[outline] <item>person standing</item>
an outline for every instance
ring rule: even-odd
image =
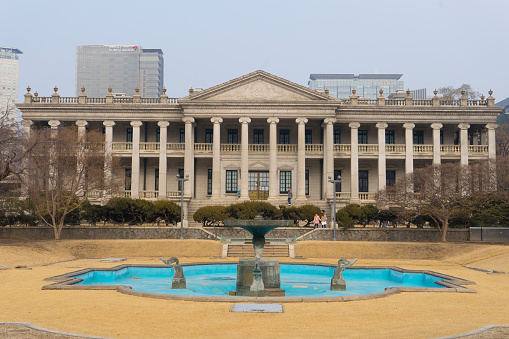
[[[321,224],[321,219],[319,215],[317,214],[315,214],[313,221],[314,225],[314,229],[320,228],[319,227],[320,222]]]
[[[322,210],[322,215],[321,220],[322,228],[326,228],[327,224],[327,216],[324,210]]]
[[[288,206],[291,206],[291,200],[293,196],[293,195],[290,188],[288,190]]]

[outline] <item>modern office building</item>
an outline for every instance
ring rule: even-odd
[[[129,96],[135,95],[135,89],[139,88],[139,94],[144,97],[157,97],[162,94],[164,73],[164,61],[162,49],[144,49],[138,45],[82,45],[77,47],[76,68],[76,95],[80,94],[83,86],[90,97],[104,97],[108,92],[108,88],[112,88],[114,93]]]
[[[366,99],[375,99],[380,95],[379,92],[381,89],[386,97],[393,92],[404,89],[404,82],[399,80],[403,74],[361,74],[357,75],[351,74],[311,74],[308,84],[309,88],[316,90],[329,91],[328,95],[338,99],[348,98],[352,94],[352,90],[356,90],[356,95]]]
[[[113,176],[121,183],[112,194],[147,199],[173,199],[178,202],[182,190],[185,198],[184,212],[189,220],[196,209],[206,204],[229,204],[240,201],[265,200],[277,205],[286,203],[288,189],[292,188],[295,205],[312,203],[330,211],[334,195],[340,207],[350,202],[374,203],[375,193],[419,167],[446,162],[468,163],[482,159],[495,159],[495,132],[497,116],[502,109],[495,106],[495,99],[490,95],[487,99],[473,100],[443,101],[435,95],[432,99],[414,100],[409,94],[402,100],[388,100],[383,95],[374,100],[361,98],[355,94],[341,100],[262,71],[257,71],[204,90],[190,89],[188,97],[170,98],[164,93],[158,98],[144,98],[139,95],[130,98],[116,97],[111,93],[101,98],[90,98],[86,91],[76,98],[60,98],[57,92],[50,97],[35,97],[30,92],[25,94],[25,102],[17,105],[21,109],[26,136],[34,128],[77,125],[79,130],[103,130],[105,134],[105,169],[111,166],[113,157],[120,157],[120,162],[113,170]],[[108,198],[103,192],[90,190],[86,195],[97,201]],[[176,174],[190,177],[182,189],[176,179]],[[341,176],[341,183],[335,186],[327,178]],[[112,180],[105,170],[105,180]]]
[[[9,123],[17,120],[17,110],[15,105],[17,98],[19,63],[19,59],[18,55],[22,53],[18,48],[0,47],[0,119],[6,119]]]

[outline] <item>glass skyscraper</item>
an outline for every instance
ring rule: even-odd
[[[341,99],[347,98],[352,94],[352,90],[356,88],[356,95],[361,96],[367,99],[375,99],[380,95],[378,90],[383,89],[385,98],[391,93],[404,89],[404,82],[399,80],[403,74],[361,74],[357,75],[351,74],[311,74],[308,84],[309,88],[314,89],[318,89],[329,90],[329,95],[336,98]]]
[[[0,119],[6,119],[7,122],[12,122],[16,121],[17,115],[17,110],[14,104],[17,100],[18,81],[19,61],[18,54],[23,54],[20,50],[16,48],[0,47]]]
[[[139,94],[143,97],[158,97],[162,94],[164,71],[164,61],[162,49],[144,49],[138,45],[82,45],[77,47],[76,70],[76,96],[81,92],[81,88],[85,87],[86,95],[90,97],[102,97],[106,95],[110,86],[114,93],[120,93],[130,96],[135,95],[135,89],[139,87]]]

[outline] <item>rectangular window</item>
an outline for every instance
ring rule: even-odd
[[[180,128],[180,143],[185,143],[185,130],[184,128]]]
[[[182,169],[178,169],[178,173],[180,178],[183,178],[184,176],[184,169],[180,168]],[[178,191],[181,192],[182,190],[182,182],[180,181],[178,181]]]
[[[395,141],[394,130],[386,130],[385,133],[385,143],[390,145],[391,144],[395,144]]]
[[[131,168],[126,168],[125,171],[125,189],[126,191],[130,191],[131,189],[131,181],[132,175]]]
[[[386,186],[390,187],[394,186],[396,178],[396,171],[392,170],[390,171],[386,171]]]
[[[238,144],[238,129],[228,129],[228,143],[231,144]]]
[[[288,189],[291,189],[291,171],[280,171],[280,192],[281,194],[285,194],[288,193]]]
[[[334,170],[334,178],[332,179],[337,180],[339,175],[340,178],[341,176],[341,170]],[[336,186],[336,192],[341,192],[341,180],[340,182],[335,184]]]
[[[307,129],[306,131],[305,129],[305,144],[312,144],[312,131],[311,129]]]
[[[359,192],[368,192],[368,170],[359,170]]]
[[[443,145],[443,132],[441,129],[440,134],[440,144]]]
[[[207,194],[210,195],[212,194],[212,169],[208,169],[207,184]]]
[[[368,131],[366,130],[358,130],[358,144],[368,144]]]
[[[213,143],[213,129],[206,129],[205,132],[205,143]]]
[[[133,142],[133,131],[132,127],[128,127],[126,130],[126,142]]]
[[[226,193],[238,193],[238,171],[236,170],[226,170]]]
[[[253,132],[253,144],[264,144],[264,130],[262,129],[254,129]]]
[[[156,142],[160,143],[158,142],[160,142],[160,133],[161,131],[159,127],[156,131]]]
[[[424,144],[424,131],[420,130],[414,130],[413,133],[413,144],[416,145],[420,145]]]
[[[334,144],[340,144],[341,142],[341,130],[339,129],[334,129]]]
[[[305,195],[309,196],[309,170],[305,170]]]
[[[281,129],[279,132],[279,144],[289,144],[290,142],[290,131],[287,129]]]
[[[154,189],[155,191],[159,191],[159,170],[157,167],[155,170]]]

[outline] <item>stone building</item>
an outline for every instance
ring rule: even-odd
[[[132,97],[114,97],[111,93],[101,98],[87,97],[84,87],[79,97],[60,97],[56,91],[50,98],[25,93],[25,102],[17,105],[22,112],[24,131],[45,126],[77,125],[79,130],[102,129],[105,135],[105,163],[111,162],[112,157],[121,157],[120,165],[113,169],[113,177],[124,179],[114,194],[136,198],[179,200],[182,191],[175,175],[190,176],[184,185],[185,213],[190,217],[198,207],[208,204],[226,204],[249,200],[266,200],[277,205],[285,203],[288,188],[292,189],[296,205],[311,203],[329,209],[335,193],[340,206],[351,202],[364,203],[374,202],[375,192],[420,167],[443,162],[457,162],[464,164],[481,159],[495,159],[495,124],[500,108],[495,107],[495,99],[491,96],[477,100],[469,100],[464,96],[458,101],[445,101],[437,97],[427,100],[413,100],[409,94],[402,100],[386,100],[382,91],[377,99],[364,99],[357,97],[355,89],[349,98],[340,100],[262,71],[256,71],[208,89],[190,89],[188,97],[170,98],[164,93],[158,98],[144,98],[137,94]],[[341,175],[341,182],[335,186],[327,178]],[[102,192],[87,192],[91,199],[100,199]]]

